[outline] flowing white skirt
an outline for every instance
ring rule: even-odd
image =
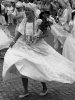
[[[63,56],[64,56],[68,59],[75,63],[75,37],[73,35],[69,35],[66,40],[63,47]]]
[[[8,80],[10,76],[13,65],[14,63],[16,66],[16,67],[21,75],[23,75],[31,78],[35,80],[44,81],[56,81],[64,83],[73,83],[75,80],[75,64],[71,62],[61,55],[54,50],[51,46],[46,43],[43,39],[38,42],[37,44],[29,46],[27,45],[26,44],[22,37],[13,47],[14,48],[9,48],[9,49],[6,53],[4,59],[3,70],[2,77],[3,75],[3,80]]]
[[[12,40],[12,38],[10,36],[10,32],[7,30],[2,30],[0,27],[0,50],[6,48],[8,48],[10,44],[10,43]]]

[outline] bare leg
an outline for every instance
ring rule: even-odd
[[[22,80],[25,92],[24,94],[19,96],[21,98],[23,98],[29,95],[28,90],[28,78],[26,77],[22,77]],[[43,89],[41,93],[39,94],[42,96],[46,95],[47,93],[47,88],[46,83],[42,82],[41,82]]]
[[[43,91],[39,94],[42,96],[46,95],[47,93],[47,88],[46,83],[42,82],[41,82],[43,89]]]
[[[29,78],[25,77],[26,78],[22,77],[23,86],[24,86],[25,93],[28,93],[28,79]]]
[[[25,91],[24,94],[20,95],[19,98],[23,98],[29,95],[28,90],[28,78],[26,77],[22,77],[22,81],[23,85]]]
[[[41,82],[43,89],[43,90],[47,90],[47,88],[46,84],[47,83]]]

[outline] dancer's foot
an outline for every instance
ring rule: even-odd
[[[48,90],[47,89],[43,89],[43,90],[40,94],[40,96],[45,96],[48,92]]]
[[[25,92],[24,94],[20,95],[19,94],[19,98],[23,98],[29,96],[29,92]]]

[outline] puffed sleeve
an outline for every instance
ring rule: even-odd
[[[35,26],[37,31],[39,29],[39,25],[43,22],[42,21],[41,19],[37,19],[36,21],[36,25],[35,23],[36,26]]]
[[[36,24],[39,25],[43,22],[42,21],[41,19],[37,19]]]
[[[38,36],[39,34],[39,30],[42,31],[39,29],[39,25],[43,22],[42,21],[41,19],[37,19],[36,22],[35,26],[36,28],[36,32],[34,36]]]

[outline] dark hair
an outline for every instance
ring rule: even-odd
[[[44,19],[44,15],[48,15],[46,16],[49,17],[50,13],[49,11],[44,11],[40,13],[39,17],[40,19]]]
[[[43,11],[45,12],[41,12],[39,16],[40,19],[42,19],[42,23],[39,25],[39,29],[43,32],[42,35],[44,37],[48,36],[47,32],[47,28],[51,26],[53,24],[46,19],[48,18],[50,14],[49,11]],[[47,17],[46,17],[43,16],[46,15],[47,16]]]

